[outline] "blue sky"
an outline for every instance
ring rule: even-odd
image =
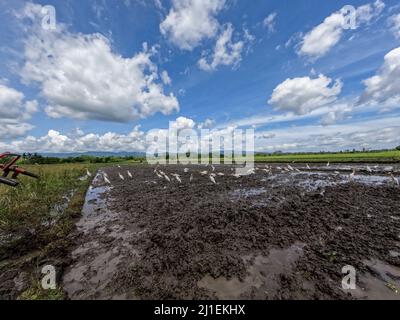
[[[146,149],[145,135],[153,128],[167,128],[170,120],[183,127],[219,129],[232,128],[254,128],[256,132],[256,148],[261,151],[305,151],[388,148],[400,145],[400,7],[397,1],[329,1],[307,0],[292,1],[196,0],[160,0],[36,1],[0,1],[0,148],[21,151],[130,151]],[[47,5],[54,6],[56,14],[56,30],[44,29],[42,23],[48,12],[42,9]],[[348,13],[339,11],[346,5],[353,5],[355,19],[351,29],[342,24]]]

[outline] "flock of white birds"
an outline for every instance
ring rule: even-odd
[[[216,168],[212,165],[209,164],[205,166],[210,170],[199,171],[200,176],[208,176],[210,181],[214,184],[217,184],[216,178],[224,176],[225,174],[221,172],[216,172]],[[159,179],[163,179],[171,183],[171,177],[175,179],[178,183],[182,183],[182,179],[179,174],[175,173],[170,174],[170,176],[164,172],[157,166],[153,172]],[[260,168],[256,167],[248,170],[246,175],[251,175],[256,173],[259,169],[269,175],[272,175],[274,168],[266,164],[264,168]],[[274,169],[283,173],[290,173],[294,172],[301,173],[302,171],[297,168],[288,164],[282,167],[278,166]],[[394,185],[399,186],[399,180],[394,176],[392,172],[389,172],[390,179]],[[111,184],[109,177],[106,172],[102,172],[103,181],[107,184]],[[191,173],[189,168],[184,168],[185,175],[190,173],[189,182],[192,182],[194,178],[193,172]],[[348,177],[349,181],[353,181],[356,174],[356,168],[353,168],[353,170]],[[128,179],[133,179],[132,173],[128,170],[126,172]],[[365,170],[370,174],[374,171],[367,165]],[[118,172],[118,175],[121,180],[125,180],[124,175],[120,172]],[[239,179],[242,175],[234,173],[230,174]],[[87,177],[91,177],[92,175],[86,167],[86,173]],[[306,166],[307,171],[312,171],[311,167],[307,163]],[[330,168],[330,161],[325,165]],[[334,171],[335,174],[340,174],[340,171]],[[122,168],[118,164],[118,168]],[[231,171],[235,170],[231,167]],[[378,165],[373,168],[378,168]]]

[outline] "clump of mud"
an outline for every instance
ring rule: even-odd
[[[395,288],[400,288],[399,278],[375,272],[368,261],[376,261],[393,269],[400,267],[400,257],[394,253],[400,252],[400,190],[387,181],[377,184],[356,180],[352,182],[336,172],[323,177],[318,174],[273,171],[270,175],[260,169],[255,174],[238,178],[233,176],[232,167],[222,166],[215,168],[216,185],[210,180],[211,167],[191,166],[186,170],[181,166],[159,167],[171,180],[156,175],[150,166],[104,168],[111,183],[106,189],[97,189],[103,192],[101,198],[90,200],[94,208],[89,206],[78,224],[77,248],[73,253],[74,262],[64,276],[64,285],[71,298],[183,299],[343,299],[377,297],[370,293],[377,287],[371,285],[370,276],[383,285],[384,297],[398,298]],[[359,291],[347,292],[342,289],[342,267],[349,264],[356,269],[359,282]],[[96,188],[102,188],[107,185],[99,176]],[[171,174],[179,174],[180,182]],[[131,179],[127,174],[127,169],[133,174]],[[208,175],[199,173],[207,169]],[[323,179],[330,183],[319,183]],[[125,176],[123,181],[118,174]]]

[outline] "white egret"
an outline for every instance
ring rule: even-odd
[[[312,169],[310,167],[307,163],[306,165],[307,169],[310,170]]]
[[[93,176],[92,175],[88,169],[86,167],[86,175],[89,177]]]
[[[203,171],[199,173],[202,175],[207,175],[208,173],[208,171]]]
[[[158,178],[163,179],[163,175],[162,175],[157,171],[155,171],[155,175],[156,174]]]
[[[171,176],[175,177],[178,182],[181,183],[182,183],[182,182],[179,175],[177,174],[171,174]]]
[[[216,184],[215,178],[211,175],[209,177],[212,182],[212,183]]]
[[[127,173],[130,178],[134,178],[133,177],[130,171],[128,169]]]
[[[353,181],[356,171],[355,167],[354,169],[353,167],[353,171],[349,176],[349,180],[352,181]]]
[[[188,168],[184,168],[184,173],[188,173],[189,171],[189,169]]]
[[[371,173],[372,172],[371,168],[367,165],[367,166],[366,168],[367,172]]]
[[[103,176],[103,178],[105,182],[105,183],[110,184],[112,183],[110,181],[107,177],[105,173]]]
[[[121,180],[125,180],[122,174],[121,176],[121,173],[118,173],[119,177]]]
[[[394,184],[397,184],[395,185],[399,186],[399,181],[396,177],[395,178],[391,172],[390,174],[391,178]]]

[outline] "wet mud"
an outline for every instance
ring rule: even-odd
[[[100,170],[88,192],[81,220],[77,223],[76,246],[71,254],[73,262],[63,275],[64,288],[70,299],[400,299],[400,189],[388,173],[393,172],[395,177],[399,177],[398,168],[355,166],[357,170],[352,176],[353,166],[313,166],[308,169],[304,164],[272,165],[272,169],[260,164],[254,174],[236,177],[232,166],[166,166],[157,168],[166,175],[156,174],[151,166],[111,167]],[[356,290],[343,290],[342,283],[344,266],[352,266],[356,271]],[[213,173],[214,183],[209,175]]]

